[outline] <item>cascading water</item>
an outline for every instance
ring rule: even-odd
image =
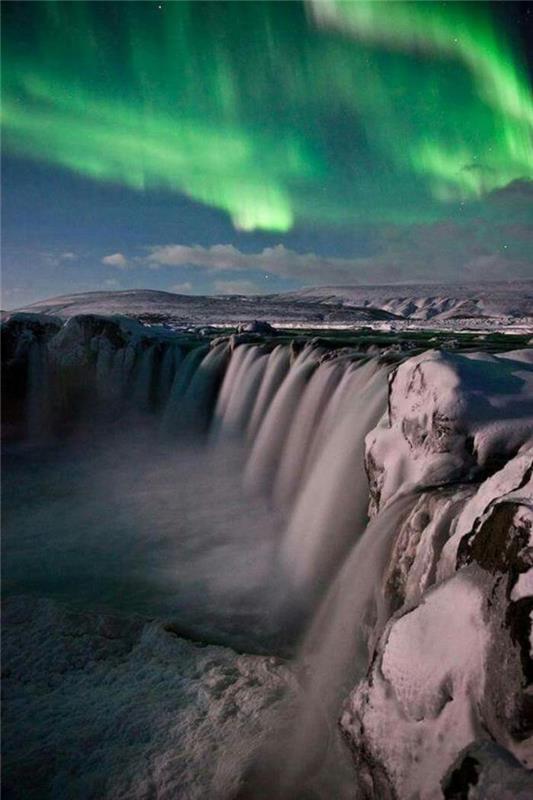
[[[144,351],[136,364],[133,388],[133,401],[136,408],[142,411],[148,411],[151,405],[152,387],[154,372],[155,346],[148,346]]]
[[[39,342],[33,342],[29,348],[27,364],[27,399],[26,403],[27,425],[26,435],[30,441],[44,441],[50,433],[50,416],[51,412],[50,403],[51,399],[50,392],[50,380],[47,348]]]
[[[200,362],[207,352],[207,348],[204,346],[190,350],[184,358],[181,351],[177,351],[175,362],[175,370],[173,380],[171,386],[168,400],[163,414],[162,427],[164,432],[170,434],[176,433],[180,428],[181,419],[180,414],[183,398],[194,373]]]
[[[139,413],[157,412],[163,440],[178,435],[191,439],[209,430],[208,451],[238,448],[242,474],[242,501],[244,509],[250,492],[264,496],[279,519],[278,567],[287,578],[287,594],[315,602],[323,594],[349,547],[365,527],[368,501],[368,486],[364,466],[364,438],[385,410],[388,367],[373,359],[324,358],[324,349],[307,344],[296,356],[288,345],[216,343],[211,348],[201,342],[185,350],[181,344],[169,343],[163,351],[154,342],[112,350],[107,339],[100,337],[96,349],[95,369],[96,385],[104,403],[115,405],[122,393],[122,413],[133,407]],[[43,409],[48,407],[52,380],[46,346],[34,344],[29,351],[28,431],[32,439],[43,426]],[[56,377],[61,374],[61,358],[54,352]]]
[[[341,377],[341,371],[335,365],[324,363],[319,366],[311,377],[302,396],[297,413],[290,428],[286,444],[281,459],[274,486],[274,494],[278,502],[285,507],[289,507],[293,501],[302,478],[308,472],[307,457],[313,445],[316,430]]]
[[[274,743],[266,742],[251,767],[243,799],[249,797],[255,800],[291,800],[311,792],[312,797],[341,800],[353,797],[353,788],[356,781],[350,759],[343,746],[337,726],[339,711],[346,696],[367,668],[376,638],[384,623],[383,575],[401,523],[416,500],[412,495],[398,496],[374,518],[353,546],[315,614],[299,649],[298,659],[305,668],[304,689],[298,710],[293,710],[292,723]]]
[[[266,367],[267,355],[261,352],[260,348],[242,344],[233,354],[226,372],[216,406],[211,426],[211,433],[213,440],[222,435],[227,436],[240,435],[250,416],[252,405],[263,376],[263,372]]]
[[[274,482],[279,463],[293,420],[297,415],[299,404],[307,384],[317,365],[314,360],[302,360],[294,364],[272,400],[254,439],[245,474],[245,484],[252,489],[265,489],[269,490]]]
[[[364,438],[382,415],[385,407],[387,388],[387,371],[371,361],[355,370],[350,369],[350,379],[339,387],[340,398],[331,397],[335,408],[335,417],[329,434],[317,448],[308,476],[296,500],[282,548],[282,556],[299,591],[319,592],[340,562],[347,548],[364,529],[368,504],[368,484],[364,466]]]

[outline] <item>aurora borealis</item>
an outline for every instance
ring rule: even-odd
[[[115,181],[137,189],[167,188],[228,212],[237,228],[287,231],[297,219],[356,221],[362,217],[418,218],[434,215],[439,204],[469,201],[532,173],[533,106],[525,68],[486,7],[428,3],[332,2],[320,0],[309,5],[266,3],[38,3],[31,10],[30,30],[23,49],[6,37],[3,119],[5,149],[9,152],[59,165],[99,181]]]
[[[351,227],[404,226],[477,219],[484,214],[484,199],[515,181],[526,182],[533,177],[533,106],[530,76],[523,45],[511,15],[505,16],[504,3],[386,2],[311,0],[304,2],[9,2],[3,4],[3,98],[2,121],[4,157],[103,186],[116,186],[144,195],[164,192],[171,208],[172,197],[224,213],[234,232],[260,232],[278,237],[267,243],[283,242],[283,236],[306,227],[334,233]]]

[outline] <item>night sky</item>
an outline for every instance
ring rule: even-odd
[[[269,292],[327,283],[392,283],[406,281],[490,280],[532,277],[533,121],[531,38],[533,15],[531,3],[383,2],[318,0],[309,2],[6,2],[2,4],[3,252],[3,307],[15,307],[44,297],[80,291],[144,287],[191,293]]]

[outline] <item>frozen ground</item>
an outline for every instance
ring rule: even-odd
[[[4,703],[3,726],[4,775],[3,796],[12,800],[148,800],[197,800],[234,798],[246,790],[246,774],[256,750],[268,739],[282,733],[300,690],[294,673],[277,658],[240,655],[226,648],[197,645],[178,637],[167,625],[139,616],[81,612],[47,599],[19,596],[8,599],[4,605],[3,690]]]

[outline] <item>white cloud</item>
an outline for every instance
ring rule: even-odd
[[[156,268],[163,266],[177,267],[182,266],[193,266],[213,271],[227,271],[256,270],[284,277],[307,280],[350,281],[358,280],[353,271],[367,263],[367,259],[349,259],[319,256],[313,253],[298,253],[281,245],[267,248],[258,253],[252,254],[245,253],[230,245],[215,245],[207,248],[197,245],[171,245],[151,247],[148,259],[149,266]]]
[[[76,253],[70,251],[62,253],[59,257],[61,261],[74,261],[78,259],[78,257]]]
[[[192,292],[193,287],[190,282],[184,282],[180,283],[168,287],[168,291],[173,292],[179,294],[187,294]]]
[[[125,269],[128,265],[128,261],[122,253],[118,252],[113,254],[108,255],[102,258],[102,263],[106,265],[116,267],[120,269]]]
[[[297,252],[279,244],[254,253],[245,253],[229,243],[210,246],[171,244],[149,247],[143,264],[153,269],[165,267],[193,267],[231,279],[234,272],[244,279],[254,278],[254,273],[281,277],[305,286],[351,284],[395,284],[414,281],[435,282],[470,279],[493,280],[527,276],[531,274],[531,240],[525,225],[497,224],[491,220],[481,224],[477,221],[446,221],[408,226],[383,225],[371,230],[368,245],[373,253],[369,256],[345,258]]]
[[[226,295],[239,294],[256,294],[260,291],[257,285],[252,281],[244,279],[243,280],[231,281],[222,281],[224,280],[215,281],[213,285],[213,290],[215,294],[222,294]]]
[[[119,281],[115,279],[107,279],[103,281],[103,287],[107,289],[120,289],[121,285]]]

